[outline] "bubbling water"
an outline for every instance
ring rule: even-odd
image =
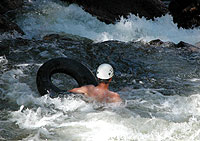
[[[158,93],[151,94],[151,90],[138,90],[134,92],[134,90],[124,93],[137,93],[132,100],[128,100],[122,105],[115,105],[92,103],[87,103],[80,99],[70,97],[62,99],[60,98],[50,99],[47,95],[40,98],[31,99],[37,102],[39,104],[30,109],[22,105],[18,111],[10,113],[12,116],[11,121],[16,123],[19,127],[31,131],[35,131],[25,140],[37,140],[35,139],[44,140],[46,139],[51,140],[66,140],[66,138],[70,140],[85,140],[89,141],[96,140],[102,141],[111,140],[181,140],[198,140],[200,135],[199,130],[200,124],[199,120],[200,110],[199,102],[200,98],[199,94],[188,97],[174,96],[163,96]]]

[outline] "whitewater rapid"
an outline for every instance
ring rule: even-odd
[[[0,140],[47,141],[112,141],[198,141],[200,137],[200,81],[199,52],[188,52],[184,50],[167,47],[154,47],[146,46],[142,43],[157,39],[177,43],[181,41],[193,44],[199,42],[200,36],[200,29],[179,29],[172,21],[172,17],[168,14],[160,18],[156,18],[154,21],[132,15],[127,19],[122,18],[115,24],[107,25],[84,11],[78,6],[73,4],[71,5],[55,0],[27,0],[24,7],[17,16],[16,22],[26,34],[22,36],[17,33],[0,35],[0,42],[5,43],[2,39],[11,39],[7,41],[11,44],[9,56],[0,56]],[[41,97],[37,91],[36,78],[38,68],[47,60],[58,56],[67,57],[74,57],[81,58],[84,63],[90,62],[91,67],[96,66],[105,58],[115,64],[115,80],[110,85],[119,93],[123,100],[122,104],[89,103],[82,98],[73,95],[66,97],[51,98],[47,95]],[[40,40],[44,35],[56,33],[61,34],[71,34],[88,38],[99,44],[85,44],[82,42],[70,40],[48,41],[44,41]],[[101,41],[116,40],[125,42],[111,42],[101,43]],[[14,40],[18,37],[30,40]],[[136,43],[132,43],[128,41],[143,41]],[[123,89],[119,86],[127,84]],[[64,80],[56,80],[55,81],[61,82]]]
[[[168,14],[160,18],[156,18],[155,20],[146,20],[143,16],[143,18],[130,14],[130,16],[126,19],[122,17],[120,21],[116,22],[116,24],[110,24],[108,25],[100,21],[95,17],[86,12],[80,7],[74,4],[68,5],[59,1],[45,1],[37,0],[29,2],[29,6],[32,5],[32,7],[27,9],[28,11],[18,15],[17,23],[22,29],[26,34],[26,38],[40,38],[47,34],[56,33],[64,33],[82,36],[93,40],[96,42],[100,42],[110,40],[115,40],[127,42],[130,41],[141,41],[148,42],[155,39],[159,39],[163,41],[168,41],[176,43],[183,41],[192,44],[199,42],[200,36],[200,28],[190,29],[186,29],[178,28],[176,23],[175,25],[171,16]]]
[[[47,95],[40,97],[35,96],[35,92],[31,90],[29,86],[25,83],[20,83],[20,77],[24,77],[24,72],[20,69],[18,69],[9,71],[1,76],[1,80],[6,84],[13,84],[9,86],[6,98],[9,99],[9,103],[13,102],[19,105],[19,110],[10,112],[10,121],[15,123],[21,129],[25,130],[25,134],[30,134],[22,139],[26,141],[45,140],[61,140],[59,141],[70,140],[97,141],[132,140],[159,141],[163,140],[168,141],[184,140],[182,141],[190,140],[194,141],[199,139],[200,135],[200,94],[194,94],[187,97],[175,95],[173,96],[164,96],[156,90],[150,89],[130,89],[127,91],[118,91],[122,97],[126,98],[123,104],[111,104],[89,103],[86,102],[81,99],[71,96],[64,98],[56,98],[52,99]],[[131,97],[126,97],[127,95]]]

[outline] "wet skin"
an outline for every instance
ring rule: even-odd
[[[98,84],[99,85],[95,87],[94,85],[88,85],[77,88],[75,88],[71,90],[69,90],[69,92],[83,94],[86,96],[91,98],[99,102],[113,103],[117,102],[121,102],[122,100],[119,95],[118,93],[113,92],[109,90],[108,91],[109,83],[106,84],[107,83],[102,82]],[[110,78],[109,82],[112,80]]]

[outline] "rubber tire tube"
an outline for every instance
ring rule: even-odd
[[[80,86],[82,86],[91,84],[96,86],[97,85],[97,81],[95,76],[94,75],[87,67],[80,63],[74,60],[68,58],[62,57],[58,58],[55,58],[48,61],[43,64],[39,69],[37,73],[36,84],[37,82],[37,88],[41,96],[45,95],[46,94],[50,94],[50,97],[56,97],[58,93],[66,92],[67,90],[65,91],[60,89],[53,84],[51,80],[51,76],[56,73],[63,73],[68,75],[74,78],[77,82],[80,88]]]

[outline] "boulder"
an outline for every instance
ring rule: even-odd
[[[0,31],[1,33],[5,32],[9,32],[14,30],[23,35],[24,35],[24,33],[19,27],[19,26],[11,21],[9,21],[7,17],[3,15],[0,14]]]
[[[11,10],[14,10],[22,6],[23,4],[23,0],[1,0],[0,3],[0,14],[3,14]]]
[[[180,27],[188,29],[188,28],[192,28],[200,26],[200,0],[172,0],[169,5],[169,9],[170,13],[173,17],[173,21],[178,24],[179,29]]]
[[[168,7],[170,2],[172,1],[170,0],[160,0]]]
[[[181,48],[187,51],[188,52],[193,52],[191,53],[198,52],[199,54],[200,50],[200,46],[199,48],[197,45],[192,45],[188,43],[181,41],[176,45],[177,48]]]
[[[120,19],[121,15],[122,16],[126,18],[130,13],[133,14],[143,17],[143,16],[148,19],[154,19],[154,17],[159,17],[167,13],[168,11],[166,6],[159,0],[113,0],[61,0],[67,2],[70,4],[74,3],[77,4],[82,7],[85,11],[90,13],[91,15],[96,16],[99,20],[104,22],[108,24],[113,23]]]
[[[1,0],[0,3],[0,33],[13,31],[14,30],[21,34],[25,34],[24,33],[18,26],[18,25],[11,20],[11,19],[15,18],[13,16],[9,16],[8,13],[8,12],[13,11],[18,8],[22,6],[23,4],[23,0]]]

